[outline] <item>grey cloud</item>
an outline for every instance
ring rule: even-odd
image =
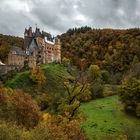
[[[139,6],[140,1],[138,0],[95,0],[91,2],[91,0],[86,0],[84,5],[85,5],[84,7],[79,9],[85,16],[89,16],[92,20],[92,24],[91,22],[90,25],[93,25],[97,27],[105,27],[122,28],[127,28],[132,27],[139,26],[140,22],[140,15],[136,15],[136,12],[139,11],[140,5]]]
[[[76,10],[72,7],[78,2],[75,0],[57,0],[55,1],[47,1],[43,3],[39,3],[39,2],[34,3],[34,8],[32,10],[32,14],[34,14],[38,20],[42,22],[44,25],[44,26],[48,27],[52,30],[58,31],[59,32],[63,32],[67,30],[67,29],[71,27],[75,24],[73,18],[75,15]],[[39,5],[39,7],[36,6]]]
[[[23,32],[25,27],[30,25],[33,26],[36,24],[43,29],[54,34],[59,34],[63,32],[72,27],[79,26],[83,26],[87,25],[96,28],[122,28],[139,27],[140,23],[140,0],[23,0],[25,1],[17,0],[12,0],[12,5],[10,5],[11,0],[0,0],[0,33],[15,35],[23,36]],[[9,5],[4,4],[9,2]],[[20,3],[20,9],[18,8]]]

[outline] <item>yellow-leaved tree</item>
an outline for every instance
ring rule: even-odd
[[[74,81],[70,83],[71,82],[64,82],[64,85],[66,93],[63,96],[60,100],[59,102],[60,104],[58,106],[58,110],[60,114],[65,116],[65,115],[69,117],[69,119],[73,119],[73,118],[77,117],[78,112],[77,114],[79,108],[81,104],[81,102],[86,102],[90,100],[91,98],[91,93],[89,89],[89,84],[82,82],[84,83],[80,83],[78,80],[80,79],[74,79],[76,80],[72,80]]]
[[[44,72],[41,68],[40,66],[37,66],[33,69],[32,69],[30,77],[32,81],[40,87],[42,87],[42,86],[46,81],[45,73]]]

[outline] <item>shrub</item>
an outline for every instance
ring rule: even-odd
[[[103,93],[104,89],[103,90],[103,85],[96,83],[97,84],[93,84],[91,87],[92,99],[98,98],[102,98],[103,97]]]
[[[39,125],[37,126],[33,129],[31,131],[31,136],[32,136],[31,140],[49,140],[48,132],[46,128],[46,125],[44,123],[39,123],[41,124],[37,124]]]
[[[140,116],[140,103],[137,103],[136,112],[136,114],[139,118]]]
[[[137,116],[140,117],[140,80],[139,80],[132,78],[130,79],[121,85],[120,89],[119,93],[120,91],[120,97],[122,102],[123,102],[125,110],[128,112],[133,113]]]
[[[27,94],[20,90],[16,90],[14,95],[13,96],[13,104],[15,115],[15,119],[19,125],[20,124],[21,124],[27,127],[27,128],[36,126],[38,124],[40,117],[41,114],[39,108],[37,104],[34,100],[32,100],[31,96]]]
[[[132,125],[133,126],[129,127],[128,126],[126,123],[124,130],[124,135],[127,136],[128,139],[126,140],[140,140],[140,132],[139,134],[137,130],[136,132],[136,127]]]
[[[108,83],[109,81],[109,72],[106,70],[102,70],[101,73],[101,78],[103,82]]]
[[[8,121],[13,115],[14,117],[14,112],[13,109],[14,111],[12,103],[12,98],[10,97],[12,93],[12,90],[11,90],[4,88],[0,88],[0,118],[5,119],[5,117]]]
[[[93,83],[101,80],[101,71],[98,65],[90,65],[88,72],[88,81],[91,83]]]
[[[31,127],[33,127],[38,124],[38,122],[40,118],[40,113],[41,115],[39,108],[36,103],[36,102],[32,100],[31,96],[27,94],[20,90],[9,90],[5,88],[1,88],[0,91],[0,118],[5,119],[3,120],[13,121],[17,123],[18,124],[23,125],[28,128]]]
[[[51,96],[46,94],[41,94],[43,95],[38,95],[36,98],[36,100],[38,104],[42,111],[47,109],[49,107],[51,100],[52,102],[52,97]]]
[[[62,59],[62,64],[63,62],[64,66],[69,66],[70,64],[70,59],[69,59],[65,57]]]
[[[88,84],[86,88],[85,86],[84,92],[81,93],[81,96],[80,94],[78,98],[80,102],[87,102],[91,100],[92,98],[92,93],[91,93],[89,85]]]
[[[18,125],[12,124],[14,123],[9,123],[2,121],[0,121],[0,140],[30,140],[30,136],[31,136],[29,132],[22,128],[17,126]]]
[[[118,86],[116,85],[104,85],[104,92],[103,93],[104,97],[116,95],[118,94]]]
[[[45,73],[44,72],[41,68],[40,66],[37,66],[33,69],[32,69],[30,77],[31,80],[40,87],[43,86],[43,85],[46,81]]]
[[[66,117],[58,116],[51,116],[46,120],[48,121],[41,122],[32,132],[32,134],[33,140],[48,140],[46,139],[55,140],[79,140],[77,139],[84,140],[85,138],[85,137],[82,132],[81,129],[81,124],[79,120],[70,120]]]

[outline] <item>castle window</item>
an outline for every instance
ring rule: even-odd
[[[16,51],[12,51],[12,54],[16,54]]]

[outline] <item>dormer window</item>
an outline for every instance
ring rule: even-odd
[[[16,51],[12,51],[12,54],[17,54]]]

